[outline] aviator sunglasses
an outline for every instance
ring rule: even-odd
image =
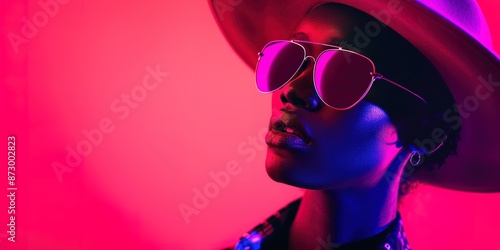
[[[361,54],[332,45],[300,40],[274,40],[265,45],[261,52],[258,53],[259,56],[256,68],[256,81],[257,89],[263,93],[271,93],[281,88],[298,75],[305,62],[310,58],[315,62],[313,73],[313,81],[317,94],[324,103],[332,108],[339,110],[346,110],[351,108],[361,101],[369,91],[374,81],[380,79],[384,80],[412,94],[426,104],[428,104],[423,98],[406,88],[384,77],[375,71],[375,66],[372,60]],[[306,54],[306,49],[301,43],[326,46],[332,48],[323,51],[315,58]]]

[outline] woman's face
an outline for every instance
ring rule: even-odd
[[[299,187],[311,189],[341,189],[355,187],[372,187],[384,179],[384,175],[396,173],[388,173],[388,167],[395,159],[401,148],[396,146],[398,139],[396,131],[387,114],[380,108],[366,101],[362,101],[351,109],[342,111],[328,107],[319,99],[313,84],[313,61],[311,61],[304,71],[282,88],[272,94],[272,114],[269,133],[265,136],[268,146],[266,168],[269,176],[276,181]],[[301,22],[295,31],[294,38],[329,44],[336,39],[352,41],[358,26],[363,31],[368,20],[362,20],[354,13],[348,13],[330,7],[313,9]],[[325,47],[313,45],[307,48],[308,54],[316,58]]]

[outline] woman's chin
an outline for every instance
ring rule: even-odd
[[[268,175],[273,181],[300,188],[314,190],[331,190],[356,187],[357,186],[363,186],[361,182],[362,177],[350,176],[345,174],[333,173],[330,171],[323,171],[314,167],[314,163],[306,164],[302,163],[300,164],[294,161],[288,159],[284,159],[278,156],[268,153],[266,160],[266,171]]]
[[[311,174],[306,172],[298,166],[292,165],[279,164],[273,161],[266,161],[266,171],[269,177],[274,181],[288,185],[300,188],[317,190],[326,188],[329,186],[325,184],[327,183],[322,183],[318,180],[321,180],[315,176],[311,176]]]
[[[266,171],[269,177],[273,180],[277,182],[295,186],[296,182],[294,181],[294,177],[299,174],[300,170],[300,165],[296,163],[297,162],[287,157],[284,157],[270,150],[269,149],[266,158],[265,167],[266,165]]]

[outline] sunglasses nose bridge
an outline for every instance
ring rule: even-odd
[[[302,63],[299,68],[297,73],[302,72],[300,71],[305,71],[312,66],[312,70],[314,73],[314,69],[316,64],[316,58],[313,58],[315,57],[308,55],[310,56],[305,56]],[[309,61],[307,60],[311,60],[312,62],[312,64],[307,62]],[[306,68],[302,69],[305,65]]]
[[[304,57],[304,61],[306,61],[308,59],[313,59],[311,60],[315,63],[316,62],[316,58],[312,57],[314,56],[308,55]]]

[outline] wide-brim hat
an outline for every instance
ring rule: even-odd
[[[268,41],[288,38],[308,11],[319,4],[332,2],[347,5],[371,15],[383,22],[419,49],[433,64],[442,76],[460,108],[449,107],[454,113],[461,108],[462,130],[456,156],[450,156],[440,170],[426,171],[417,171],[415,177],[422,182],[451,189],[479,192],[500,192],[500,105],[500,59],[493,51],[489,30],[483,14],[475,1],[467,0],[339,0],[326,1],[314,0],[209,0],[212,12],[222,32],[231,46],[247,65],[254,69],[258,58],[257,54]]]

